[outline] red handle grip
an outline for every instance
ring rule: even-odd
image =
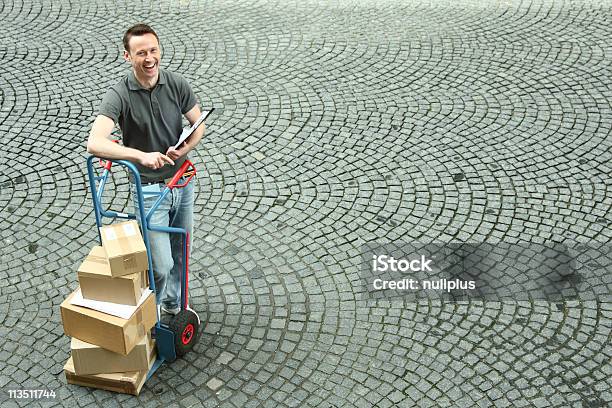
[[[196,169],[192,162],[186,160],[175,174],[167,185],[170,188],[180,188],[185,187],[196,174]],[[189,176],[188,179],[181,184],[177,184],[178,182],[183,176]]]
[[[112,165],[112,161],[110,160],[104,161],[101,159],[99,159],[99,164],[106,170],[110,170],[110,169]],[[116,140],[111,140],[115,143],[119,143],[119,140],[115,139]]]
[[[112,161],[110,160],[104,161],[101,159],[99,159],[99,163],[101,167],[102,167],[106,170],[110,170],[110,169],[112,165]]]

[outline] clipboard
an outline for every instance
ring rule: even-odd
[[[205,111],[204,110],[194,124],[192,126],[183,128],[182,132],[177,143],[175,144],[174,148],[177,148],[199,127],[210,114],[210,113],[214,111],[214,107],[209,110]]]

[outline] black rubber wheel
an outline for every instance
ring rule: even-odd
[[[169,328],[175,333],[175,349],[177,357],[181,357],[191,350],[198,341],[199,327],[198,318],[193,311],[184,309],[180,311],[169,323]]]

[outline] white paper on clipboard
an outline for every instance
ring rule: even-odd
[[[208,116],[215,108],[211,108],[211,109],[207,111],[203,111],[199,118],[197,120],[192,126],[183,128],[182,132],[177,143],[175,144],[174,148],[178,148],[197,128],[201,125]]]

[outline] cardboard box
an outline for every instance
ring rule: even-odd
[[[142,294],[143,288],[147,287],[148,280],[146,271],[120,276],[114,278],[111,272],[111,268],[104,250],[102,246],[95,246],[79,267],[77,272],[83,298],[87,299],[131,305],[136,305]]]
[[[111,275],[115,277],[143,271],[148,269],[148,262],[146,248],[137,222],[133,220],[101,227],[100,232],[103,247],[110,265],[111,271]]]
[[[104,373],[89,375],[77,375],[74,370],[74,364],[72,356],[69,358],[64,367],[64,371],[68,383],[71,384],[96,388],[117,392],[135,395],[139,394],[147,378],[147,374],[153,365],[156,357],[155,348],[153,348],[150,357],[147,369],[138,371],[121,373]]]
[[[145,300],[127,320],[101,312],[72,304],[70,302],[76,291],[64,300],[60,306],[64,330],[66,335],[104,348],[114,352],[126,355],[134,348],[139,341],[156,323],[156,305],[154,293],[150,293]]]
[[[150,356],[154,347],[154,342],[151,337],[151,332],[147,333],[127,356],[109,351],[96,345],[84,342],[75,338],[71,338],[71,352],[74,368],[74,374],[79,375],[139,371],[148,369]]]

